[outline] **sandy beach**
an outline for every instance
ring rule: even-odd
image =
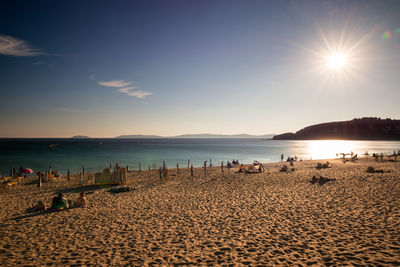
[[[110,192],[110,187],[80,186],[76,178],[69,182],[63,177],[59,181],[45,183],[40,190],[31,178],[11,189],[1,189],[0,196],[0,261],[2,266],[33,265],[99,265],[108,266],[131,265],[242,265],[260,266],[359,265],[386,266],[400,265],[400,162],[376,163],[372,157],[345,163],[337,159],[329,160],[331,168],[316,170],[315,165],[326,161],[309,161],[295,162],[295,171],[279,172],[282,163],[264,164],[266,172],[251,174],[235,173],[236,169],[221,171],[220,167],[209,169],[206,176],[200,167],[192,178],[188,169],[182,169],[178,175],[176,169],[170,169],[168,178],[161,181],[157,171],[129,172],[128,186],[137,190],[115,194]],[[62,191],[68,199],[76,200],[81,191],[86,191],[89,207],[50,213],[27,213],[26,209],[42,199],[49,206],[56,193]],[[313,175],[336,179],[321,185],[308,182]],[[384,173],[366,173],[368,166],[384,170]]]

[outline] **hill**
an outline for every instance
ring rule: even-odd
[[[87,136],[81,135],[77,135],[70,138],[81,139],[86,139],[91,137]]]
[[[210,134],[207,133],[203,134],[187,134],[183,135],[173,136],[165,137],[167,136],[149,135],[122,135],[115,138],[266,138],[270,139],[274,136],[273,134],[267,135],[256,135],[240,134],[232,135],[214,134]]]
[[[173,138],[266,138],[270,139],[274,136],[273,134],[267,135],[259,135],[239,134],[231,135],[215,134],[211,134],[205,133],[207,134],[188,134],[176,136]]]
[[[115,138],[162,138],[162,136],[152,135],[143,135],[137,134],[139,135],[121,135]]]
[[[373,118],[363,118],[359,119],[354,119],[350,121],[333,122],[325,123],[309,126],[295,133],[286,133],[274,136],[273,140],[310,140],[333,139],[356,140],[400,140],[400,120]]]

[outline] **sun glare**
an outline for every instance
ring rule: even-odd
[[[309,62],[308,68],[305,68],[305,72],[311,75],[313,80],[322,80],[322,86],[329,85],[335,85],[337,90],[341,90],[347,88],[355,88],[355,84],[364,83],[366,79],[361,74],[368,68],[367,64],[360,63],[367,63],[372,59],[373,53],[369,53],[372,47],[369,47],[368,40],[374,36],[374,29],[360,31],[355,34],[350,34],[348,27],[344,26],[342,30],[330,31],[329,27],[324,30],[318,26],[319,38],[315,38],[308,46],[296,45],[306,52],[305,59]],[[353,21],[348,21],[349,25]]]
[[[342,69],[345,65],[347,59],[345,55],[341,53],[334,53],[330,55],[329,56],[327,60],[327,64],[331,69],[336,70]]]

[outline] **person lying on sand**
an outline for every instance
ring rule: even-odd
[[[327,182],[334,181],[337,179],[332,179],[321,176],[318,178],[314,175],[311,179],[311,184],[314,184],[318,182],[321,185],[325,184]]]
[[[317,163],[316,169],[320,169],[329,168],[330,167],[329,162],[328,162],[321,164],[322,163]]]
[[[82,207],[82,208],[87,206],[87,200],[85,196],[84,192],[81,192],[79,197],[75,203],[74,202],[74,207]]]
[[[53,210],[57,211],[62,210],[69,208],[69,204],[63,193],[59,193],[58,196],[54,197],[52,201],[52,204],[50,209]]]
[[[385,171],[381,169],[376,169],[373,167],[370,166],[368,167],[366,172],[369,173],[384,173]]]
[[[46,211],[47,207],[46,206],[43,202],[44,201],[38,201],[38,203],[27,209],[27,212],[31,212]]]
[[[47,209],[46,205],[42,202],[44,201],[38,201],[37,205],[34,206],[34,210],[37,211],[45,211]]]

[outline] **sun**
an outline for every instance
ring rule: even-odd
[[[330,69],[335,70],[339,70],[345,67],[347,60],[347,58],[345,54],[341,53],[333,53],[329,55],[327,59],[327,65]]]

